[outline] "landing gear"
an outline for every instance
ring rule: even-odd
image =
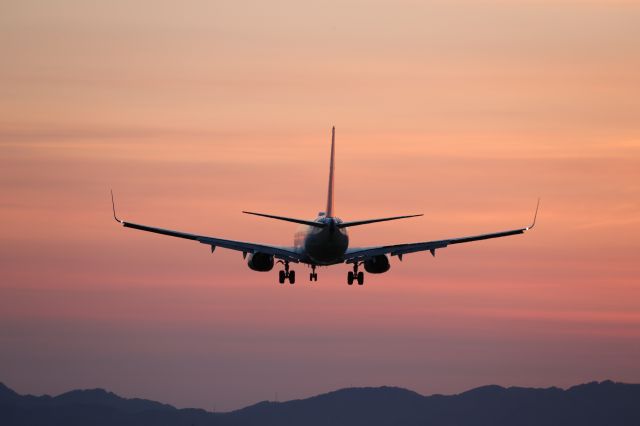
[[[311,265],[312,271],[310,274],[310,281],[317,281],[317,277],[318,278],[316,271],[315,273],[316,265]]]
[[[293,285],[295,282],[295,271],[291,270],[290,272],[289,267],[289,262],[285,261],[278,261],[278,263],[283,263],[284,265],[284,270],[280,270],[279,273],[279,283],[282,284],[288,279],[289,283]]]
[[[355,262],[353,267],[353,271],[349,271],[347,277],[347,281],[348,285],[352,285],[355,279],[357,281],[358,285],[363,285],[364,283],[364,275],[362,271],[358,272],[358,269],[359,263]]]

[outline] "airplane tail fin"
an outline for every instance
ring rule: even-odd
[[[327,205],[325,213],[325,217],[334,217],[334,203],[333,199],[334,195],[334,170],[335,164],[334,160],[335,154],[335,125],[332,129],[332,137],[331,148],[330,163],[329,178],[327,200]]]

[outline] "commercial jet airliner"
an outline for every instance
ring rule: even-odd
[[[521,234],[534,227],[539,205],[539,199],[535,212],[532,224],[523,228],[473,236],[440,240],[370,247],[350,248],[347,228],[379,222],[422,216],[418,214],[353,221],[344,221],[335,216],[334,204],[335,126],[332,135],[327,202],[325,211],[319,213],[315,220],[308,220],[244,211],[243,213],[296,223],[303,226],[294,234],[294,246],[275,246],[250,242],[244,242],[176,231],[128,222],[117,218],[112,191],[111,195],[114,219],[124,227],[196,241],[209,246],[212,252],[218,247],[242,252],[250,269],[261,272],[271,271],[276,264],[282,264],[282,268],[279,272],[279,281],[281,285],[288,280],[290,284],[294,284],[296,279],[295,271],[289,268],[291,263],[307,264],[312,269],[309,275],[310,281],[317,281],[316,267],[346,263],[352,265],[352,270],[347,273],[347,283],[351,286],[355,280],[361,286],[364,282],[364,273],[358,269],[361,265],[367,273],[378,274],[387,272],[390,268],[389,256],[397,256],[400,262],[405,254],[428,251],[435,257],[435,251],[451,245],[514,235]]]

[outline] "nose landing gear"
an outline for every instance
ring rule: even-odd
[[[310,281],[317,281],[318,277],[316,271],[315,273],[316,265],[311,265],[312,271],[310,274]]]
[[[358,268],[359,264],[358,262],[355,262],[353,266],[353,271],[349,271],[347,277],[347,281],[348,285],[352,285],[355,279],[357,281],[358,285],[363,285],[364,283],[364,275],[362,271],[358,272]]]
[[[283,261],[279,260],[278,263],[283,263],[284,265],[284,270],[280,270],[279,273],[279,283],[282,284],[288,279],[289,283],[293,285],[295,282],[295,271],[293,270],[289,271],[289,262],[287,261]]]

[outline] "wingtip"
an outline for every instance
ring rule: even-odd
[[[412,218],[424,216],[424,214],[422,213],[418,214],[414,214],[403,216],[401,217],[404,218]]]
[[[532,224],[527,227],[526,228],[527,231],[534,228],[535,224],[536,224],[537,216],[540,204],[540,198],[538,198],[536,208],[533,219]]]
[[[112,206],[113,216],[116,222],[123,224],[123,221],[118,218],[116,214],[114,196],[112,188],[110,191],[111,195]]]

